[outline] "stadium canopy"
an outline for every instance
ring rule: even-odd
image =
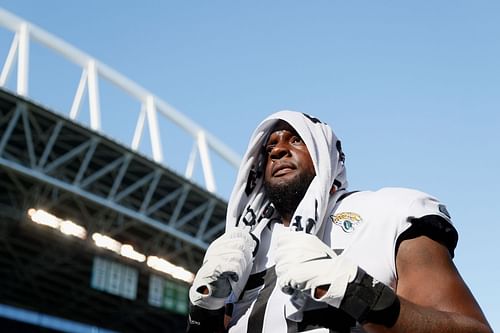
[[[6,40],[5,54],[0,53],[0,61],[5,58],[0,74],[0,263],[0,326],[27,332],[43,327],[45,331],[83,332],[156,331],[182,332],[185,328],[187,305],[187,289],[209,243],[223,232],[227,203],[218,192],[218,180],[228,178],[228,170],[234,174],[241,158],[221,141],[158,97],[104,64],[40,28],[0,9],[0,43]],[[106,121],[117,122],[116,117],[122,118],[121,109],[135,109],[136,118],[128,137],[117,137],[106,129]],[[64,70],[56,70],[33,59],[32,53],[48,51],[59,59],[56,68],[70,68],[67,72],[76,74],[70,84],[56,76]],[[62,84],[76,87],[70,96],[57,96],[60,91],[49,84]],[[177,134],[171,147],[164,145],[162,133]],[[166,163],[164,156],[180,156],[181,163]],[[31,87],[42,83],[41,95],[31,94]],[[115,100],[116,95],[128,97],[115,105],[103,101]],[[107,99],[110,86],[115,93]],[[181,147],[179,142],[187,143],[190,148]]]

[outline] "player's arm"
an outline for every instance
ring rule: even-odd
[[[439,243],[423,235],[402,241],[396,259],[399,278],[396,292],[373,277],[344,256],[336,256],[334,252],[315,236],[299,233],[291,233],[279,239],[276,257],[276,270],[280,287],[286,292],[293,292],[297,291],[308,294],[314,299],[328,304],[343,311],[362,324],[367,332],[376,333],[394,333],[398,332],[427,333],[465,332],[488,333],[492,332],[479,307],[452,263],[448,249]]]
[[[396,256],[396,264],[398,275],[398,283],[396,293],[400,302],[400,313],[395,323],[391,328],[368,323],[363,326],[367,332],[384,332],[388,333],[397,332],[437,332],[442,333],[451,332],[455,333],[466,332],[492,332],[479,306],[459,274],[450,256],[448,249],[439,243],[425,236],[422,236],[402,241]]]
[[[233,228],[211,243],[207,250],[201,267],[198,271],[189,292],[190,306],[187,333],[194,333],[202,332],[207,333],[224,332],[225,301],[232,292],[237,298],[242,291],[251,270],[253,254],[257,244],[256,240],[251,236],[249,232],[241,229]]]

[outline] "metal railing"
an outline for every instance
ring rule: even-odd
[[[67,115],[71,120],[76,121],[81,111],[85,93],[88,97],[89,125],[92,130],[102,133],[102,112],[107,110],[101,110],[99,82],[105,80],[140,103],[140,109],[134,132],[128,144],[133,151],[139,151],[144,135],[144,126],[148,126],[152,159],[158,163],[166,164],[164,158],[159,121],[159,117],[163,117],[172,124],[186,133],[192,138],[192,145],[191,152],[187,158],[185,170],[182,172],[187,179],[193,180],[193,171],[199,155],[202,169],[205,188],[212,193],[217,193],[217,186],[210,154],[215,153],[232,168],[237,169],[240,162],[240,157],[221,141],[158,97],[131,80],[85,53],[62,40],[34,25],[0,8],[0,25],[14,33],[10,47],[0,73],[0,87],[5,87],[17,61],[16,94],[30,98],[29,92],[30,84],[30,46],[34,41],[62,56],[81,69],[81,76],[71,106]]]

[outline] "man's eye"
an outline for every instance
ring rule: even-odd
[[[274,147],[274,145],[268,145],[265,150],[267,154],[270,154]]]
[[[294,136],[291,140],[291,142],[295,144],[298,143],[302,143],[302,139],[300,137]]]

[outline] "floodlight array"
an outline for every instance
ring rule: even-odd
[[[148,267],[167,274],[177,279],[190,283],[194,280],[194,274],[182,267],[174,265],[167,260],[153,255],[147,256],[135,250],[131,244],[124,244],[106,235],[99,233],[93,233],[91,237],[95,245],[98,247],[106,249],[126,258],[142,263],[145,262]],[[57,230],[66,235],[76,237],[83,240],[87,239],[87,232],[85,228],[69,220],[64,220],[50,213],[41,209],[29,208],[28,215],[33,222]]]

